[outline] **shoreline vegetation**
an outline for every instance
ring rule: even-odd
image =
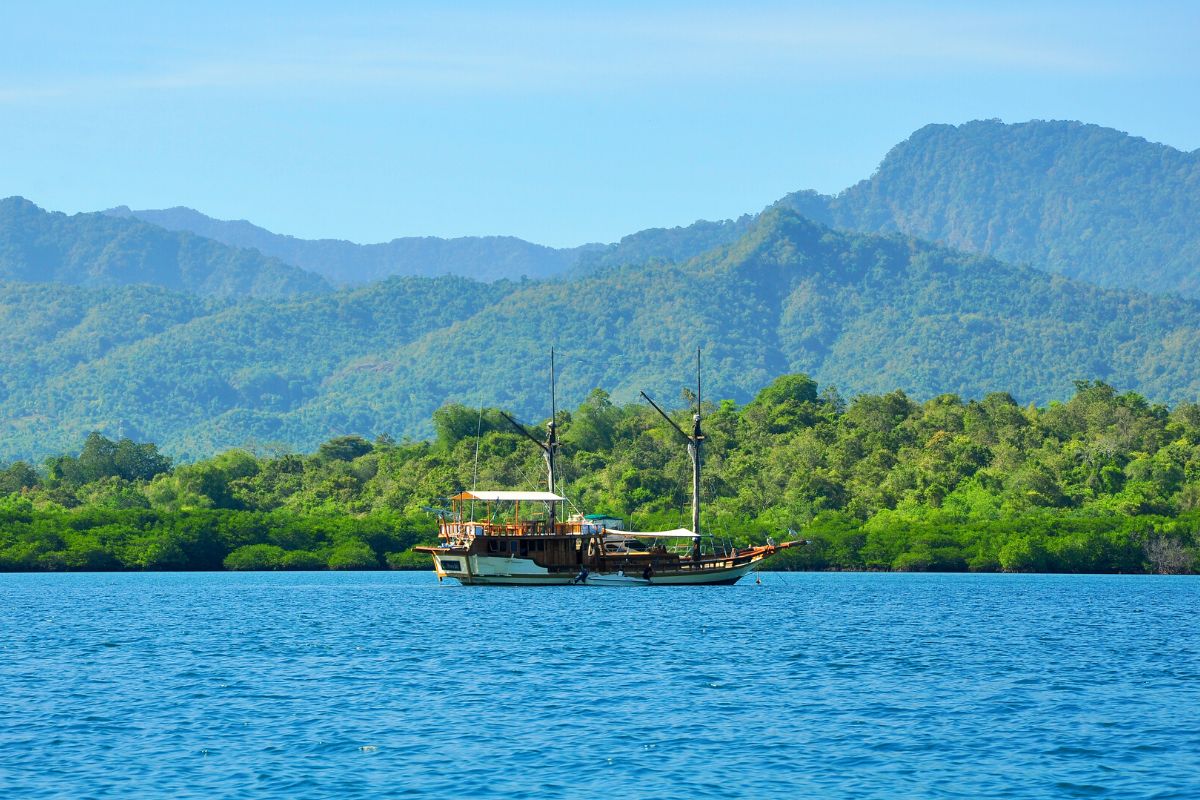
[[[801,374],[779,377],[743,407],[728,401],[705,408],[704,528],[719,540],[739,544],[800,536],[811,543],[775,556],[763,569],[1191,574],[1200,569],[1200,405],[1186,402],[1171,409],[1096,381],[1079,381],[1070,401],[1023,407],[1003,392],[970,401],[944,394],[919,404],[900,391],[845,399]],[[415,442],[339,435],[308,455],[228,451],[198,462],[175,465],[152,444],[90,434],[78,455],[56,455],[37,467],[20,460],[0,468],[0,571],[428,569],[431,563],[411,547],[436,540],[435,510],[448,495],[472,485],[478,447],[478,486],[539,487],[544,472],[539,450],[505,425],[498,410],[450,404],[434,412],[435,439]],[[579,511],[613,513],[640,530],[669,529],[688,522],[689,460],[665,424],[643,404],[617,405],[598,388],[575,410],[558,414],[564,491]]]

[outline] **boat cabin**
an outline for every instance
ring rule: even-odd
[[[610,531],[617,531],[623,529],[623,519],[607,514],[589,514],[581,517],[588,522],[599,525]]]

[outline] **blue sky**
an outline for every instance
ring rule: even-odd
[[[217,0],[199,5],[28,3],[7,6],[0,46],[0,196],[22,194],[45,208],[73,212],[125,204],[139,209],[187,205],[221,218],[245,218],[281,233],[369,242],[407,235],[510,234],[554,246],[611,240],[643,228],[738,216],[802,187],[833,193],[870,174],[888,149],[925,123],[977,120],[1079,119],[1106,125],[1189,151],[1200,147],[1200,3],[828,3],[388,4],[228,3]]]

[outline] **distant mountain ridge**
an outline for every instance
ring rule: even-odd
[[[69,451],[92,429],[156,441],[176,457],[198,457],[239,445],[310,448],[331,436],[349,433],[425,436],[431,412],[447,401],[502,406],[533,420],[546,415],[546,350],[558,346],[560,399],[565,408],[578,403],[595,386],[607,388],[618,401],[633,401],[642,388],[670,401],[690,379],[694,346],[702,345],[709,397],[745,401],[780,373],[803,371],[847,394],[903,389],[922,399],[950,391],[971,397],[1006,390],[1022,402],[1068,397],[1075,379],[1101,379],[1165,402],[1200,397],[1200,302],[1100,289],[1059,276],[965,254],[898,235],[878,236],[835,231],[781,208],[762,214],[737,241],[682,263],[651,260],[548,281],[482,283],[458,277],[404,277],[309,298],[221,303],[148,287],[98,288],[0,284],[0,460]]]
[[[646,229],[612,244],[587,244],[572,248],[551,248],[509,236],[483,236],[446,239],[435,237],[403,237],[384,243],[363,245],[343,240],[307,240],[271,232],[244,220],[230,221],[216,219],[184,206],[162,210],[133,210],[123,206],[101,212],[110,216],[140,220],[174,231],[186,231],[236,247],[253,248],[264,254],[321,275],[337,285],[360,285],[394,276],[426,276],[457,275],[482,281],[540,279],[628,263],[641,263],[650,259],[685,260],[718,245],[730,242],[747,229],[753,218],[748,215],[737,221],[712,222],[700,221],[688,227]]]
[[[1100,285],[1200,297],[1200,151],[1185,152],[1104,127],[1068,121],[1033,121],[1011,125],[994,120],[923,127],[888,153],[874,175],[833,197],[798,191],[778,203],[836,228],[876,233],[898,232],[1016,263],[1023,263]]]
[[[833,197],[806,190],[787,195],[772,205],[787,207],[831,227],[867,233],[897,232],[1092,282],[1098,285],[1200,297],[1200,151],[1187,153],[1107,128],[1070,121],[1034,121],[1010,125],[993,120],[923,127],[888,152],[873,175]],[[105,213],[138,218],[172,230],[186,230],[234,246],[250,248],[320,274],[337,284],[360,284],[392,275],[461,275],[481,280],[542,278],[658,259],[679,262],[738,239],[758,216],[750,213],[736,221],[706,222],[670,229],[652,228],[630,235],[615,244],[553,249],[511,237],[403,238],[384,244],[361,245],[333,240],[311,241],[275,234],[244,221],[220,221],[186,208],[134,211],[122,207]]]
[[[120,219],[99,213],[67,214],[46,211],[22,197],[0,199],[0,280],[102,286],[146,284],[213,297],[284,297],[326,292],[332,288],[324,278],[249,249],[234,248],[187,232],[172,232],[136,219]]]
[[[338,284],[363,284],[397,275],[433,276],[455,274],[486,281],[508,278],[542,278],[563,272],[570,266],[573,252],[530,243],[515,237],[496,236],[443,239],[435,237],[405,237],[386,243],[362,245],[343,240],[307,240],[271,232],[244,220],[230,221],[215,219],[187,207],[135,211],[123,206],[102,212],[108,215],[137,219],[174,231],[188,231],[232,246],[252,248],[282,261],[317,273]]]

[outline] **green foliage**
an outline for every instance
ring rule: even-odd
[[[411,550],[389,553],[384,558],[389,569],[400,570],[427,570],[432,568],[432,559],[427,553],[416,553]]]
[[[283,549],[275,545],[269,544],[254,544],[242,546],[234,550],[222,561],[225,569],[242,571],[253,570],[275,570],[281,568],[287,555]]]
[[[149,443],[138,444],[127,438],[114,442],[97,432],[91,432],[85,442],[79,457],[61,456],[48,461],[48,470],[52,480],[78,485],[95,482],[107,478],[119,478],[129,481],[146,481],[169,470],[171,465],[171,459],[159,453],[156,445]]]
[[[31,465],[23,461],[17,461],[0,471],[0,496],[18,493],[25,489],[37,486],[39,481],[37,472]]]
[[[435,433],[436,445],[445,450],[451,450],[461,441],[494,431],[507,431],[511,428],[496,409],[469,408],[459,403],[448,403],[435,410],[432,415],[432,422]]]
[[[353,461],[357,458],[371,452],[374,447],[371,443],[359,436],[351,435],[336,438],[322,444],[318,449],[317,457],[326,460]]]
[[[613,445],[622,413],[613,403],[608,393],[601,389],[595,389],[589,393],[572,418],[565,441],[583,451],[599,452],[610,449]]]
[[[365,542],[358,540],[347,540],[336,546],[330,554],[328,560],[329,569],[340,570],[353,570],[374,569],[379,567],[379,562],[377,557],[370,547]]]
[[[327,565],[326,560],[316,553],[302,550],[286,551],[281,560],[281,568],[288,570],[303,571],[323,570]]]

